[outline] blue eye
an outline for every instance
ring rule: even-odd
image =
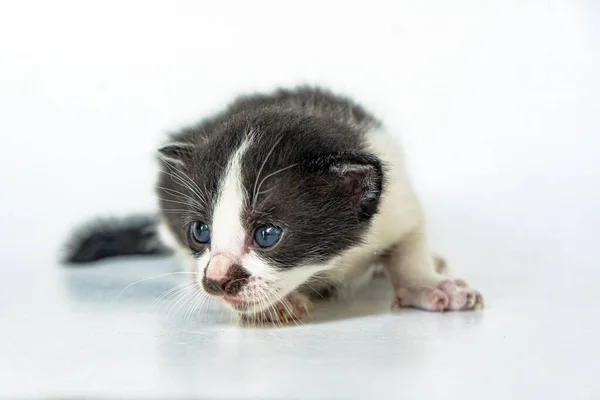
[[[281,238],[283,232],[281,228],[274,226],[264,225],[257,228],[254,234],[254,244],[262,248],[269,248],[273,246],[279,242]]]
[[[210,242],[210,231],[208,225],[198,221],[191,224],[191,233],[194,240],[199,243],[206,243]]]

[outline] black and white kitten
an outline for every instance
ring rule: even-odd
[[[124,254],[152,254],[164,252],[167,246],[179,255],[199,286],[209,294],[218,297],[246,318],[277,321],[304,318],[310,305],[308,293],[355,279],[366,273],[375,262],[383,264],[395,290],[394,304],[434,311],[475,309],[483,304],[482,296],[462,281],[448,277],[443,261],[435,259],[427,245],[422,209],[407,176],[398,145],[377,120],[352,101],[320,89],[301,88],[239,98],[221,113],[173,135],[159,152],[162,169],[158,178],[157,192],[160,209],[159,219],[141,219],[97,226],[85,233],[77,235],[66,258],[69,262],[83,262]]]

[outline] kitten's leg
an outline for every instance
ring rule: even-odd
[[[431,311],[460,310],[471,310],[483,305],[483,298],[479,292],[468,287],[464,281],[457,279],[452,279],[446,276],[447,269],[443,260],[438,258],[434,259],[426,245],[423,233],[413,233],[400,241],[385,260],[386,267],[389,273],[395,292],[394,306],[403,307],[413,307]]]

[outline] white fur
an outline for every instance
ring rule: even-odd
[[[248,135],[229,161],[223,178],[220,184],[211,225],[211,246],[210,255],[224,254],[232,261],[240,263],[252,275],[270,279],[274,277],[275,269],[261,260],[252,251],[246,252],[246,243],[252,239],[246,236],[246,232],[242,225],[242,212],[246,205],[247,194],[242,185],[242,168],[241,161],[244,154],[252,143],[252,135]],[[202,257],[197,262],[196,270],[201,271],[206,267],[208,260]]]
[[[245,235],[241,220],[241,215],[246,197],[242,188],[241,175],[241,159],[250,144],[250,140],[246,139],[234,154],[228,165],[223,179],[220,184],[219,191],[213,214],[213,220],[211,226],[211,253],[226,254],[236,259],[241,259],[244,253]]]

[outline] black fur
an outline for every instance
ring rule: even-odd
[[[250,146],[242,157],[242,184],[246,191],[246,202],[242,217],[247,237],[251,237],[255,228],[263,224],[274,224],[284,229],[284,235],[280,243],[272,249],[256,250],[263,259],[281,268],[286,268],[327,261],[350,247],[361,243],[371,217],[376,213],[380,196],[384,187],[384,173],[381,162],[366,149],[365,133],[380,124],[360,107],[348,100],[318,89],[301,88],[295,91],[279,91],[273,94],[243,97],[232,104],[224,113],[173,136],[173,142],[195,143],[192,152],[180,151],[179,164],[165,159],[164,170],[159,176],[158,192],[168,225],[174,234],[195,253],[202,253],[208,246],[195,244],[189,237],[189,225],[197,220],[210,224],[219,184],[223,177],[229,160],[245,139],[250,139]],[[258,191],[255,185],[269,175]],[[201,192],[203,198],[200,202],[194,191]],[[169,151],[169,158],[177,152]]]
[[[64,249],[63,262],[70,264],[79,264],[91,262],[111,257],[126,255],[154,255],[169,254],[170,252],[158,239],[156,231],[156,219],[148,216],[138,216],[121,219],[107,219],[90,222],[74,232]]]

